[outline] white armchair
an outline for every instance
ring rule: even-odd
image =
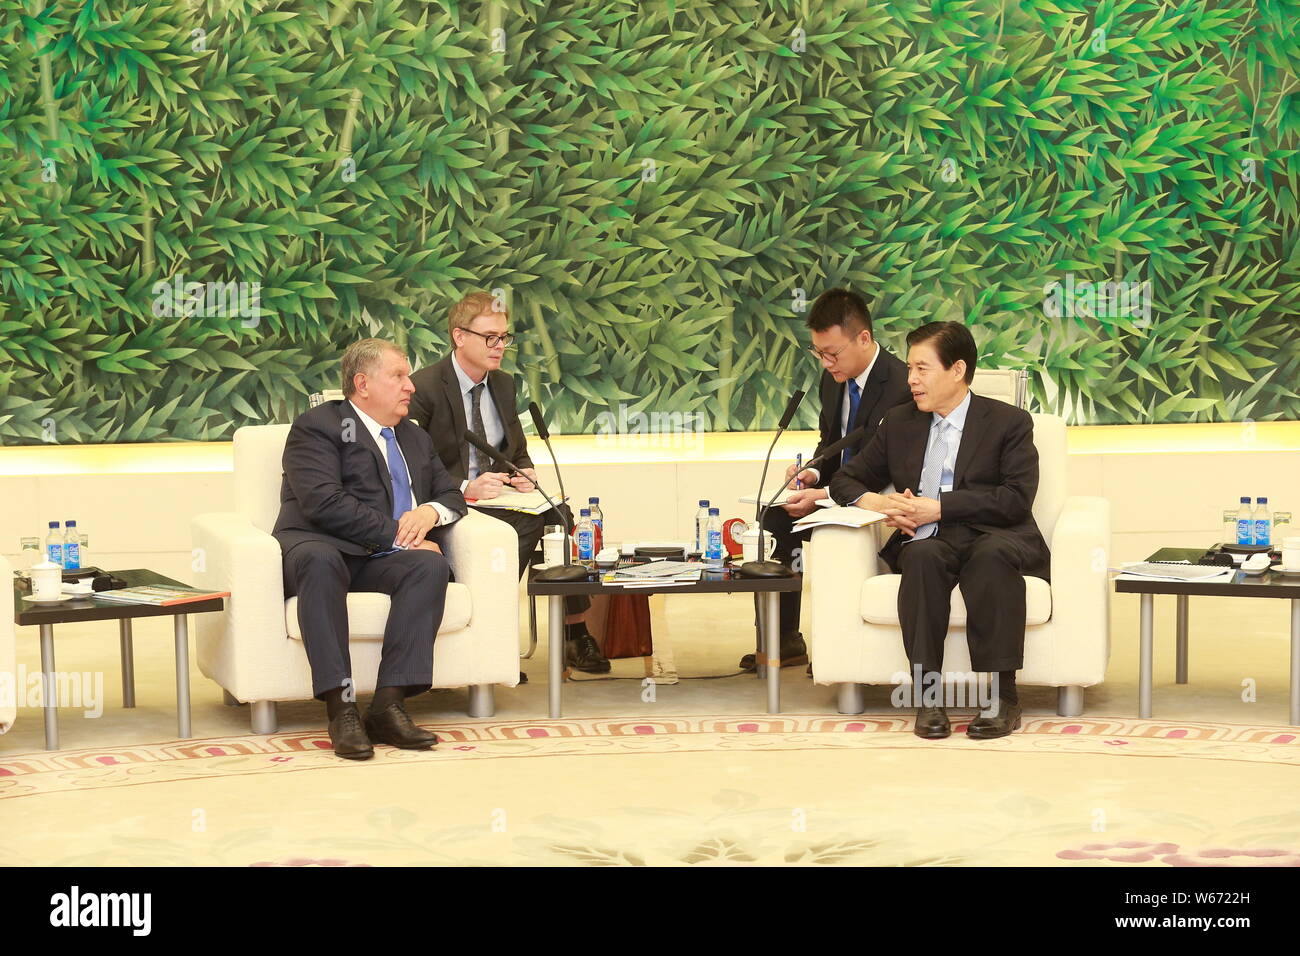
[[[249,702],[254,733],[272,733],[276,728],[276,702],[312,698],[311,674],[297,618],[297,598],[284,598],[281,549],[271,532],[279,510],[283,449],[290,425],[240,427],[234,438],[235,512],[201,514],[192,521],[196,586],[232,592],[224,613],[197,615],[196,649],[200,670],[226,690],[227,700]],[[471,510],[451,527],[446,551],[453,575],[435,645],[433,687],[469,687],[469,715],[475,717],[492,716],[494,684],[517,685],[519,673],[519,643],[516,533],[509,525]],[[360,693],[374,690],[390,598],[380,593],[350,593],[347,598],[353,678]]]
[[[16,716],[17,699],[24,689],[18,686],[18,677],[16,665],[14,611],[12,586],[4,587],[12,584],[12,571],[9,561],[0,554],[0,593],[0,627],[0,734],[6,733],[12,726]]]
[[[1040,459],[1040,483],[1032,511],[1051,552],[1051,583],[1027,576],[1025,656],[1017,683],[1058,687],[1058,714],[1078,717],[1083,711],[1083,687],[1103,682],[1109,656],[1109,630],[1107,561],[1110,545],[1110,502],[1100,497],[1066,496],[1067,449],[1064,421],[1057,416],[1034,414],[1034,440]],[[883,541],[877,530],[824,527],[813,533],[810,561],[812,660],[814,679],[818,684],[840,684],[839,712],[860,714],[864,709],[861,684],[892,684],[909,671],[896,607],[900,575],[892,574],[876,555]],[[943,668],[945,672],[971,672],[966,636],[966,610],[959,588],[954,588]]]

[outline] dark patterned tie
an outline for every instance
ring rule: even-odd
[[[471,407],[472,415],[469,429],[486,445],[487,439],[484,420],[481,405],[481,399],[485,386],[485,382],[480,382],[471,388]],[[489,463],[482,461],[482,454],[469,444],[470,458],[471,478],[476,477],[484,471]]]

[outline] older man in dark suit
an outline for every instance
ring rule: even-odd
[[[281,509],[273,533],[282,548],[286,596],[297,596],[299,618],[316,698],[325,700],[333,749],[341,758],[364,759],[373,755],[373,740],[407,749],[428,749],[438,738],[416,726],[404,709],[403,698],[431,687],[434,642],[443,613],[450,568],[438,542],[441,530],[467,512],[464,499],[441,463],[426,432],[405,420],[413,390],[408,362],[395,344],[368,338],[349,347],[342,358],[343,400],[325,403],[296,418],[284,449]],[[386,592],[391,598],[374,698],[363,723],[356,706],[350,666],[346,596],[349,591]]]
[[[871,443],[841,469],[830,486],[833,499],[883,513],[895,531],[880,554],[902,578],[897,602],[904,643],[919,688],[939,680],[953,588],[959,585],[967,609],[970,658],[975,671],[997,674],[998,700],[968,726],[968,737],[987,739],[1007,735],[1020,726],[1021,713],[1014,676],[1023,664],[1025,628],[1025,575],[1049,578],[1050,553],[1032,515],[1039,474],[1032,419],[1026,411],[970,392],[976,361],[976,346],[970,331],[958,322],[932,322],[908,334],[908,379],[914,403],[889,411]],[[918,736],[940,739],[952,732],[943,707],[919,706],[915,731]],[[897,491],[887,496],[877,493],[891,483]]]
[[[508,329],[509,316],[503,304],[487,292],[468,293],[449,312],[449,334],[454,350],[444,358],[414,374],[415,391],[410,414],[431,436],[441,460],[468,500],[475,501],[495,498],[508,486],[524,492],[534,491],[535,474],[517,409],[514,378],[500,368],[504,355],[514,338]],[[584,616],[591,599],[581,595],[566,598],[566,664],[589,673],[607,673],[611,666],[586,628]],[[511,525],[518,535],[518,574],[523,575],[547,525],[565,523],[572,527],[571,513],[563,503],[558,514],[554,509],[538,516],[491,507],[481,512]],[[524,473],[525,478],[501,472],[465,439],[470,430]]]

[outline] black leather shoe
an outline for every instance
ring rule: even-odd
[[[594,638],[588,632],[565,640],[565,664],[571,668],[588,673],[608,673],[611,668],[610,662],[602,655]]]
[[[951,728],[948,716],[943,708],[921,706],[917,711],[914,732],[916,736],[926,739],[941,739],[949,737],[951,733]]]
[[[372,740],[403,749],[428,749],[439,741],[436,735],[421,729],[414,723],[401,705],[394,702],[378,713],[373,712],[366,714],[365,727]]]
[[[809,664],[806,645],[800,632],[782,637],[779,644],[779,650],[782,668]],[[739,668],[748,672],[755,670],[757,666],[757,654],[746,654],[740,659]]]
[[[373,746],[363,726],[360,715],[355,707],[348,707],[328,722],[328,732],[334,753],[342,758],[360,760],[371,758],[374,753]]]
[[[970,723],[966,731],[969,738],[982,740],[999,738],[1010,734],[1021,726],[1022,711],[1019,704],[1008,704],[999,700],[997,716],[985,716],[983,712]]]

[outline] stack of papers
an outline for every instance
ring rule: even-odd
[[[707,566],[700,562],[655,561],[644,564],[620,568],[603,576],[602,584],[623,587],[653,587],[685,585],[697,582]]]
[[[1116,579],[1125,580],[1197,581],[1202,582],[1229,581],[1235,576],[1236,568],[1173,562],[1140,562],[1124,565]]]
[[[885,520],[884,514],[852,506],[846,507],[837,506],[820,509],[794,522],[793,526],[795,530],[801,530],[829,525],[857,528],[868,526]]]
[[[489,499],[466,499],[468,503],[480,508],[509,510],[534,515],[540,515],[550,510],[551,506],[539,491],[524,493],[519,492],[507,486],[497,497]]]

